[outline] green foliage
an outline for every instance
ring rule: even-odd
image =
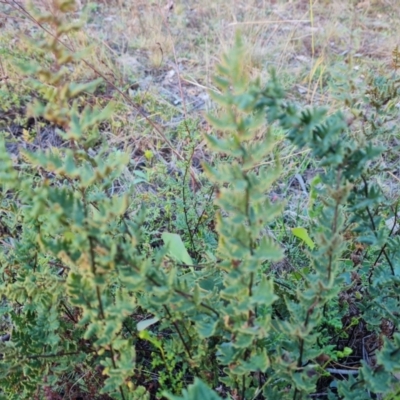
[[[214,392],[207,387],[202,381],[197,378],[196,377],[193,385],[189,385],[188,389],[183,391],[183,396],[175,396],[165,393],[166,398],[169,400],[189,400],[196,399],[221,400],[221,398]]]
[[[215,231],[208,234],[218,238],[218,244],[204,240],[206,228],[199,229],[201,218],[186,205],[196,197],[183,191],[181,200],[166,202],[165,212],[181,211],[162,233],[163,245],[156,249],[146,240],[155,218],[151,203],[136,208],[132,190],[113,191],[114,185],[130,167],[128,156],[103,145],[94,151],[90,146],[99,140],[98,124],[110,117],[111,108],[78,107],[78,100],[96,87],[99,81],[80,83],[68,82],[68,71],[83,55],[74,55],[57,40],[78,28],[66,22],[64,13],[73,10],[73,1],[59,0],[57,14],[38,15],[38,21],[54,26],[56,35],[38,43],[41,52],[54,54],[54,66],[45,67],[32,63],[23,67],[46,102],[32,104],[30,114],[56,124],[67,146],[24,153],[24,166],[14,165],[2,139],[0,143],[1,322],[6,335],[0,342],[0,386],[4,399],[29,399],[62,393],[69,375],[74,382],[85,371],[80,390],[85,395],[96,381],[101,393],[116,399],[166,398],[172,400],[231,399],[306,399],[325,383],[330,399],[362,399],[383,394],[392,398],[398,385],[400,337],[395,331],[399,323],[399,244],[396,234],[397,202],[392,203],[373,177],[380,171],[379,158],[384,150],[374,145],[373,136],[387,132],[374,123],[368,107],[357,114],[369,123],[364,140],[355,139],[341,112],[329,115],[322,109],[303,109],[288,101],[275,73],[265,87],[248,76],[245,63],[246,53],[240,38],[219,65],[215,83],[220,92],[211,94],[222,109],[209,117],[217,131],[204,137],[219,161],[205,164],[203,169],[215,191]],[[286,205],[271,202],[267,195],[282,172],[279,157],[268,167],[259,164],[275,151],[275,129],[286,132],[288,140],[300,148],[307,148],[323,171],[313,183],[309,207],[311,227],[294,229],[292,233],[308,246],[302,250],[309,265],[288,276],[288,282],[276,277],[269,266],[283,258],[284,250],[266,233]],[[342,343],[354,327],[363,328],[379,343],[375,365],[358,358],[359,370],[346,379],[336,374],[330,363],[350,356],[356,350]],[[398,88],[387,80],[374,80],[366,90],[368,101],[383,120],[392,112]],[[355,241],[369,250],[362,260],[355,258]],[[157,373],[155,389],[143,386]],[[136,173],[139,185],[149,177]],[[388,228],[386,221],[393,216],[393,225]]]

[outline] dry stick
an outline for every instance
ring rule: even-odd
[[[247,25],[269,24],[284,23],[293,23],[310,22],[310,20],[308,19],[300,19],[298,20],[295,19],[291,20],[265,20],[253,21],[237,22],[233,22],[228,24],[227,26]]]
[[[91,69],[106,82],[124,98],[129,104],[139,112],[168,145],[173,153],[181,160],[185,161],[185,158],[175,149],[173,145],[162,131],[158,125],[148,117],[144,111],[127,95],[109,80],[106,76],[90,63],[84,59],[82,59],[82,62]],[[30,20],[36,24],[43,30],[54,38],[55,38],[57,42],[69,50],[69,51],[74,52],[72,48],[63,42],[50,31],[45,27],[30,14],[24,7],[19,4],[14,0],[6,0],[7,3],[15,9],[19,8]],[[191,167],[190,173],[193,180],[198,183],[194,170]]]
[[[192,80],[186,79],[188,78],[181,77],[181,80],[186,82],[192,85],[200,88],[203,89],[217,93],[222,93],[216,88],[214,88],[208,87],[197,82]]]

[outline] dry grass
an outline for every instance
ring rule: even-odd
[[[101,69],[116,81],[121,83],[134,80],[156,90],[161,89],[170,71],[179,68],[181,80],[188,83],[187,90],[212,88],[211,77],[220,55],[231,46],[236,29],[241,31],[248,47],[248,66],[254,76],[266,77],[271,66],[287,79],[288,86],[295,83],[308,89],[304,99],[308,102],[316,100],[329,103],[329,95],[320,90],[320,83],[324,75],[339,62],[345,62],[354,67],[360,64],[370,67],[390,70],[391,54],[396,45],[400,30],[396,20],[400,7],[397,1],[300,0],[250,1],[225,0],[208,1],[167,1],[125,0],[98,1],[96,11],[92,12],[89,21],[80,35],[73,40],[77,49],[92,43],[94,48],[88,60]],[[20,42],[18,38],[22,31],[29,32],[34,27],[30,22],[22,23],[23,14],[20,9],[9,10],[17,4],[10,0],[5,0],[1,16],[2,34],[13,37],[12,46]],[[41,4],[45,8],[49,0],[35,0],[35,4]],[[8,67],[6,73],[12,76],[12,69]]]

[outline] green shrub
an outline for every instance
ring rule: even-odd
[[[379,171],[379,159],[383,151],[368,140],[356,140],[341,113],[329,115],[322,109],[300,109],[287,100],[274,73],[266,87],[246,76],[244,48],[239,40],[219,66],[215,82],[221,92],[212,94],[222,111],[209,117],[218,133],[204,136],[210,148],[221,157],[218,162],[203,165],[206,175],[217,190],[215,198],[217,247],[210,241],[203,255],[197,242],[189,255],[180,236],[164,231],[162,248],[149,250],[142,232],[149,206],[133,207],[134,192],[110,190],[129,166],[127,154],[109,149],[104,144],[95,151],[90,147],[100,139],[98,124],[108,118],[112,109],[79,108],[77,101],[100,82],[78,83],[68,82],[68,67],[80,61],[82,54],[76,56],[51,36],[39,44],[41,49],[54,54],[55,63],[47,69],[33,63],[23,66],[44,101],[33,104],[29,112],[57,125],[60,137],[69,145],[56,149],[23,153],[24,163],[13,164],[6,150],[4,139],[0,142],[1,248],[0,258],[2,306],[0,310],[4,335],[0,343],[0,389],[4,399],[65,398],[76,390],[90,398],[141,399],[160,398],[193,400],[226,398],[237,399],[305,399],[323,389],[326,399],[364,399],[385,395],[392,400],[400,388],[395,374],[400,370],[399,299],[399,262],[397,228],[397,201],[392,205],[374,178]],[[274,151],[274,129],[283,129],[290,141],[300,148],[307,147],[323,171],[312,186],[309,213],[312,221],[308,229],[297,229],[295,234],[310,248],[301,250],[310,265],[287,275],[286,282],[275,276],[271,263],[282,259],[284,252],[266,232],[269,225],[279,216],[285,205],[271,202],[266,195],[282,172],[278,156],[272,168],[258,165]],[[379,348],[373,362],[356,354],[357,369],[339,369],[334,364],[360,349],[348,337],[355,332],[367,332]],[[383,119],[394,112],[384,97],[397,98],[398,90],[388,79],[370,83],[371,100]],[[57,40],[79,28],[64,21],[62,14],[73,9],[72,0],[59,0],[59,14],[38,16],[39,22],[53,24]],[[372,124],[376,118],[359,110],[368,125],[368,138],[384,133]],[[187,228],[195,230],[196,218],[186,219]],[[181,221],[182,235],[188,235]],[[192,242],[201,239],[190,234]],[[393,225],[384,223],[393,217]]]

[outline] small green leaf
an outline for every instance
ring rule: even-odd
[[[306,229],[302,227],[298,227],[296,228],[292,228],[292,233],[297,237],[307,244],[308,246],[311,250],[314,249],[315,245],[312,239],[310,238]]]
[[[150,326],[158,322],[159,320],[159,318],[158,317],[155,317],[141,321],[137,323],[137,329],[139,332],[144,330],[148,328]]]
[[[181,238],[178,234],[168,233],[170,232],[165,232],[162,234],[162,238],[166,247],[168,248],[168,252],[170,256],[183,263],[187,265],[193,265],[193,261],[187,251]]]
[[[140,331],[138,336],[139,336],[140,339],[145,340],[149,342],[157,348],[162,352],[163,352],[162,345],[161,341],[160,341],[155,337],[150,334],[149,331],[143,330],[141,331]]]
[[[351,355],[353,351],[352,349],[348,347],[344,347],[343,351],[338,351],[336,352],[338,359],[347,357]]]

